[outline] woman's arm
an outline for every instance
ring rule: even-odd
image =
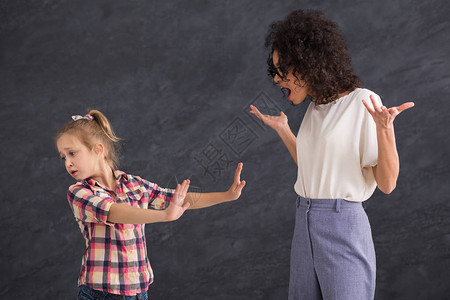
[[[399,171],[399,159],[396,146],[395,136],[393,122],[396,116],[401,112],[414,106],[414,102],[408,102],[396,107],[388,108],[381,106],[376,102],[375,98],[371,94],[370,98],[374,108],[370,107],[364,99],[363,104],[372,116],[376,124],[378,149],[378,161],[377,165],[373,167],[374,176],[378,187],[381,191],[387,194],[391,193],[395,189]]]
[[[296,138],[292,132],[288,124],[288,119],[286,115],[282,112],[280,112],[280,116],[273,116],[261,114],[261,113],[254,105],[250,105],[251,109],[250,113],[254,114],[257,117],[262,121],[268,126],[272,128],[277,132],[284,143],[296,164],[298,165],[297,159]]]
[[[288,124],[287,124],[282,128],[278,130],[277,131],[277,132],[287,148],[296,164],[298,165],[297,159],[296,138],[294,134],[292,132]]]
[[[229,190],[225,192],[203,193],[187,193],[185,203],[190,203],[190,209],[197,209],[211,206],[225,202],[231,201],[235,200],[239,198],[242,190],[246,183],[245,181],[240,181],[240,175],[243,167],[243,163],[239,163],[236,170],[234,177],[234,181]]]
[[[399,159],[396,146],[394,129],[393,126],[389,128],[379,128],[377,125],[378,158],[378,163],[376,166],[372,167],[375,178],[379,189],[386,194],[390,194],[395,188],[399,172]]]
[[[141,224],[172,221],[176,220],[189,208],[190,204],[189,202],[184,202],[189,185],[189,180],[184,180],[181,185],[179,183],[174,192],[173,199],[167,209],[163,210],[156,210],[134,207],[127,204],[119,203],[112,204],[108,213],[108,221],[112,223],[131,224]]]

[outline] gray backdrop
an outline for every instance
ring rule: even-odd
[[[450,282],[449,125],[449,4],[446,0],[412,1],[288,1],[71,1],[63,0],[31,1],[3,0],[0,4],[0,90],[1,96],[0,225],[1,231],[0,268],[0,299],[74,299],[84,242],[66,199],[67,188],[73,181],[66,172],[53,145],[54,132],[74,114],[82,114],[89,108],[99,109],[110,119],[118,135],[124,139],[121,157],[121,169],[164,186],[174,187],[177,181],[190,176],[194,190],[225,191],[230,186],[237,161],[245,162],[242,178],[248,183],[238,201],[187,213],[177,222],[146,225],[148,252],[156,277],[148,292],[152,299],[287,299],[290,245],[294,222],[296,166],[278,136],[249,115],[248,105],[252,102],[265,112],[278,114],[281,109],[288,115],[292,129],[296,134],[307,104],[292,108],[266,75],[266,50],[263,43],[269,24],[300,8],[319,9],[339,24],[349,44],[354,66],[365,87],[377,92],[388,107],[412,100],[417,105],[396,119],[396,131],[401,167],[397,189],[388,197],[377,190],[368,203],[367,212],[371,221],[377,256],[377,280],[376,299],[450,299]]]

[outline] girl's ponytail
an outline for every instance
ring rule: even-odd
[[[120,139],[115,134],[108,120],[100,111],[96,110],[88,110],[87,114],[92,116],[94,120],[95,121],[96,121],[106,136],[113,142],[118,142]]]

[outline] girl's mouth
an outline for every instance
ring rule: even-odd
[[[78,172],[76,171],[72,171],[70,172],[72,176],[76,176],[74,175]]]

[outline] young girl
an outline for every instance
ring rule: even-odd
[[[368,300],[374,298],[375,286],[375,255],[369,222],[361,203],[369,198],[377,186],[382,192],[389,193],[395,188],[399,170],[399,162],[395,140],[393,121],[400,112],[413,106],[412,101],[389,109],[382,105],[379,97],[369,90],[360,88],[360,81],[353,71],[345,42],[335,23],[329,20],[320,12],[299,10],[288,15],[285,20],[272,24],[265,45],[271,48],[268,60],[269,72],[276,84],[286,91],[288,100],[296,105],[304,101],[308,94],[313,99],[303,119],[297,137],[291,132],[286,115],[281,112],[279,116],[262,115],[255,106],[251,106],[251,112],[278,133],[298,167],[298,174],[294,189],[298,195],[295,228],[291,251],[291,261],[289,299],[306,299],[310,300],[329,299],[349,299]]]
[[[82,265],[78,282],[79,288],[78,299],[147,299],[147,290],[153,279],[153,273],[148,259],[144,228],[146,223],[173,221],[178,219],[186,209],[196,209],[238,199],[245,184],[239,179],[243,164],[239,163],[236,170],[233,183],[227,192],[215,193],[187,193],[190,181],[185,179],[175,190],[161,187],[137,176],[127,174],[117,169],[116,137],[106,117],[98,110],[91,110],[84,116],[72,116],[73,120],[58,130],[55,140],[56,146],[68,172],[78,182],[68,188],[68,200],[86,243],[86,250],[82,258]]]

